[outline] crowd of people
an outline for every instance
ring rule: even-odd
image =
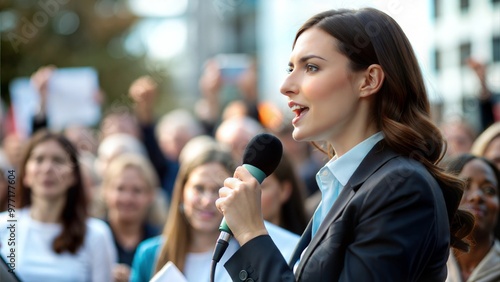
[[[13,132],[3,132],[0,158],[0,254],[21,281],[149,281],[172,261],[189,281],[208,281],[212,256],[223,215],[215,202],[230,195],[229,189],[241,184],[229,183],[241,162],[246,145],[257,134],[267,132],[276,135],[283,143],[284,153],[278,168],[260,184],[259,214],[264,221],[265,233],[243,240],[241,235],[232,239],[220,265],[229,262],[228,272],[220,266],[215,273],[216,281],[232,281],[231,268],[241,274],[238,259],[250,263],[240,256],[240,245],[254,246],[256,251],[261,250],[262,236],[268,233],[283,261],[295,261],[302,271],[308,271],[294,251],[297,244],[305,249],[302,255],[312,255],[300,238],[331,232],[332,240],[342,235],[359,236],[368,241],[356,241],[357,247],[341,246],[342,252],[368,257],[370,236],[360,235],[340,224],[328,232],[321,224],[333,203],[324,190],[328,177],[333,177],[343,188],[347,180],[338,175],[327,175],[327,165],[347,174],[358,175],[348,165],[335,167],[331,160],[338,160],[352,148],[366,155],[373,146],[381,151],[380,158],[386,158],[386,148],[420,147],[416,143],[435,128],[422,126],[415,132],[390,124],[389,120],[403,119],[399,112],[365,128],[366,150],[341,145],[354,138],[338,139],[326,146],[318,142],[299,142],[293,139],[316,141],[327,135],[340,136],[326,124],[315,133],[295,129],[287,113],[277,113],[272,123],[263,115],[257,92],[257,67],[254,62],[237,81],[238,99],[221,104],[223,82],[216,60],[208,60],[199,82],[201,97],[192,109],[178,108],[156,118],[153,111],[159,92],[158,84],[147,75],[130,82],[129,97],[133,102],[129,107],[105,113],[100,124],[93,128],[74,124],[58,132],[48,129],[46,102],[50,89],[47,85],[55,66],[42,67],[32,75],[32,82],[40,96],[40,106],[33,116],[33,133],[23,137]],[[440,124],[440,131],[448,144],[445,152],[432,152],[432,162],[422,164],[401,159],[398,169],[409,167],[420,175],[436,178],[431,184],[450,188],[446,195],[460,182],[443,176],[441,170],[465,181],[462,198],[444,200],[437,213],[464,210],[471,213],[475,222],[469,230],[457,228],[450,214],[443,216],[445,226],[438,226],[430,232],[442,232],[449,223],[464,234],[451,234],[452,249],[447,262],[447,281],[500,281],[500,125],[492,114],[492,94],[487,90],[483,65],[471,59],[470,63],[481,83],[482,127],[477,129],[461,119]],[[387,91],[384,80],[390,77],[389,66],[384,66],[384,74],[377,62],[364,65],[348,60],[349,50],[330,54],[344,60],[357,71],[368,70],[365,88],[360,93],[366,101],[355,107],[348,103],[344,106],[355,108],[367,120],[375,100],[371,96]],[[341,33],[331,35],[316,26],[320,20],[302,28],[294,42],[294,53],[306,56],[320,50],[325,38],[347,41],[348,36]],[[327,118],[340,119],[332,111],[342,113],[349,109],[329,108],[330,100],[321,100],[319,95],[310,97],[311,105],[325,103],[316,120]],[[282,93],[292,99],[300,92],[290,76],[282,87]],[[16,216],[15,257],[12,261],[10,223],[8,216],[14,212]],[[290,73],[305,67],[307,72],[317,71],[317,65],[302,66],[303,60],[298,57],[291,60]],[[15,188],[9,188],[8,170],[16,174]],[[374,204],[372,221],[384,224],[377,215]],[[313,107],[297,106],[301,110],[316,114]],[[242,181],[250,183],[242,170],[238,172]],[[342,269],[344,261],[337,261],[333,269]],[[377,142],[385,138],[388,144],[385,148]],[[282,270],[284,282],[291,272]],[[359,230],[383,227],[366,225]],[[398,154],[406,157],[406,149],[401,149]],[[375,169],[363,161],[366,170]],[[376,20],[379,15],[367,10]],[[358,212],[348,208],[346,214]],[[339,191],[336,197],[347,197]],[[252,254],[246,248],[241,254]],[[393,255],[381,252],[380,257]],[[428,201],[440,202],[442,197]],[[372,197],[387,198],[372,193]],[[324,14],[327,19],[337,16]],[[401,180],[401,185],[412,185]]]

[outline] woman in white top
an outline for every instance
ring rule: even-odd
[[[130,282],[147,282],[157,274],[153,281],[180,281],[165,273],[158,274],[170,260],[182,273],[188,282],[201,281],[209,282],[214,248],[220,233],[219,226],[222,220],[222,216],[216,209],[215,202],[218,197],[218,192],[225,178],[232,174],[235,168],[235,162],[229,150],[221,149],[218,143],[211,143],[199,144],[197,153],[193,155],[183,155],[179,172],[174,188],[173,195],[167,221],[162,236],[151,238],[141,243],[137,249],[134,257]],[[285,258],[290,258],[294,245],[298,242],[299,236],[271,223],[266,222],[270,235],[277,243],[277,247]],[[228,247],[215,270],[215,281],[220,282],[232,281],[223,266],[226,261],[239,247],[237,240],[230,240]],[[183,152],[188,149],[193,147],[189,145]],[[154,280],[157,276],[162,278],[158,280]]]
[[[85,195],[80,168],[75,147],[62,135],[41,130],[31,138],[15,180],[16,184],[15,194],[16,208],[0,214],[0,252],[11,268],[23,281],[112,281],[112,270],[117,258],[110,229],[103,221],[87,217],[87,199]]]

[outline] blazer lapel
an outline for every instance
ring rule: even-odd
[[[311,240],[312,228],[312,219],[311,219],[294,250],[294,251],[290,260],[289,261],[289,266],[292,270],[293,269],[297,261],[299,260],[301,255],[304,250],[309,244]]]
[[[340,215],[355,194],[355,193],[351,188],[347,189],[347,184],[339,195],[339,196],[326,216],[324,221],[321,224],[317,232],[312,240],[310,239],[312,227],[309,230],[309,240],[310,242],[300,262],[296,273],[299,275],[302,271],[305,264],[310,257],[312,253],[321,241],[324,234],[328,229],[331,223],[335,221]]]
[[[341,192],[323,221],[314,237],[311,239],[312,219],[310,222],[298,245],[305,244],[310,241],[309,246],[302,246],[301,250],[297,247],[294,253],[293,258],[300,256],[303,250],[307,247],[303,257],[301,259],[296,273],[296,277],[299,277],[305,264],[317,246],[318,246],[326,232],[333,222],[337,220],[363,183],[384,164],[391,159],[397,156],[382,140],[374,146],[374,147],[363,160]],[[297,254],[298,250],[301,252]]]

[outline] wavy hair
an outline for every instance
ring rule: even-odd
[[[337,50],[349,59],[349,69],[354,72],[365,70],[372,64],[379,64],[384,72],[385,78],[379,91],[375,96],[375,100],[371,113],[376,121],[378,128],[383,132],[385,144],[399,154],[416,160],[423,164],[439,183],[445,199],[450,226],[451,246],[464,251],[468,251],[469,245],[464,239],[472,230],[474,223],[474,217],[468,212],[458,209],[464,188],[464,182],[455,176],[446,172],[438,165],[444,155],[446,147],[444,140],[438,127],[433,124],[430,117],[430,107],[421,71],[412,47],[408,39],[399,25],[388,15],[371,7],[358,10],[349,10],[343,9],[326,11],[310,18],[297,32],[294,43],[303,32],[311,28],[318,28],[326,32],[335,38]],[[313,143],[317,148],[331,156],[335,153],[332,146],[322,149],[319,144]]]

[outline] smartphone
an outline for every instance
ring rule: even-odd
[[[240,91],[238,87],[238,81],[241,76],[247,71],[251,63],[251,59],[249,55],[236,53],[234,54],[224,54],[219,54],[214,57],[219,67],[220,72],[223,84],[221,89],[220,98],[220,103],[222,108],[223,108],[233,101],[237,100],[242,98]]]
[[[239,78],[249,67],[251,63],[251,57],[245,54],[235,54],[220,54],[215,56],[215,59],[219,66],[223,82],[226,84],[236,84]]]

